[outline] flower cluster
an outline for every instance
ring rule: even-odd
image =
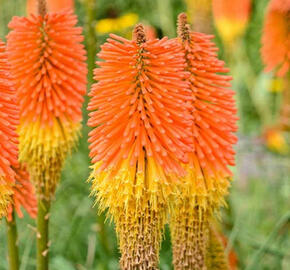
[[[84,95],[86,91],[86,78],[87,70],[85,62],[86,58],[84,47],[81,43],[83,39],[81,28],[75,26],[78,18],[70,12],[47,13],[43,7],[43,14],[38,16],[33,15],[29,18],[23,17],[14,17],[9,26],[12,30],[8,36],[8,46],[9,58],[12,68],[12,73],[15,80],[20,107],[20,160],[27,164],[32,180],[36,184],[37,192],[48,198],[53,194],[57,183],[60,177],[60,172],[66,156],[74,145],[80,132],[82,115],[81,109]]]
[[[18,137],[16,132],[16,128],[19,122],[19,110],[10,74],[10,67],[8,62],[5,45],[0,39],[0,218],[6,215],[8,206],[11,201],[11,196],[13,193],[12,187],[15,182],[15,173],[11,166],[18,166],[18,150],[17,146],[18,142]]]
[[[187,162],[186,152],[191,150],[190,128],[192,124],[192,117],[189,112],[188,102],[192,99],[189,87],[189,83],[184,80],[189,74],[185,70],[185,61],[182,50],[176,40],[161,39],[147,40],[143,26],[137,25],[134,31],[134,37],[133,41],[111,34],[98,56],[105,61],[97,62],[100,67],[94,70],[95,80],[99,81],[94,84],[90,93],[91,99],[88,109],[92,111],[90,115],[89,126],[94,128],[90,133],[90,155],[94,164],[91,177],[93,182],[93,192],[96,196],[102,210],[108,208],[115,221],[120,238],[120,245],[123,256],[121,260],[122,269],[149,269],[144,267],[149,260],[156,268],[161,235],[161,231],[165,222],[165,211],[168,199],[172,192],[171,183],[185,174],[185,170],[181,167],[181,162]],[[140,257],[137,258],[137,252],[141,252]],[[126,268],[131,265],[137,268]]]
[[[281,77],[285,75],[289,71],[290,65],[290,0],[272,0],[269,5],[268,10],[265,21],[263,37],[262,38],[262,57],[266,65],[266,71],[270,71],[278,68],[277,75]]]

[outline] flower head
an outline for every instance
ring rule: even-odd
[[[116,18],[107,18],[99,20],[96,25],[96,31],[101,34],[104,34],[112,32],[122,32],[132,28],[138,21],[139,18],[137,14],[133,13],[128,13]]]
[[[170,183],[186,173],[179,162],[187,162],[185,153],[191,150],[190,129],[192,118],[188,111],[188,103],[191,99],[188,82],[183,81],[189,73],[184,71],[185,61],[181,48],[175,40],[161,39],[147,40],[143,25],[137,25],[133,33],[134,39],[130,40],[111,34],[98,56],[105,61],[97,62],[100,67],[95,69],[94,74],[97,81],[92,87],[90,94],[91,98],[88,108],[91,112],[88,124],[94,129],[89,133],[90,155],[94,164],[91,177],[93,181],[93,192],[96,196],[102,210],[108,208],[115,221],[120,238],[120,245],[122,253],[121,266],[125,269],[141,269],[150,259],[154,270],[156,266],[161,236],[161,231],[165,221],[165,209],[168,197],[172,193]],[[139,263],[136,254],[141,253]],[[141,268],[128,268],[133,265]]]
[[[286,139],[285,134],[283,134],[283,130],[276,127],[272,127],[274,128],[270,128],[265,131],[264,137],[266,144],[267,147],[272,151],[284,155],[289,153],[289,146]]]
[[[187,69],[190,73],[189,79],[192,96],[191,108],[190,109],[193,117],[192,134],[193,146],[194,151],[189,154],[189,163],[187,168],[190,172],[185,178],[185,183],[188,195],[195,197],[194,203],[204,210],[217,207],[223,204],[223,197],[227,192],[228,180],[233,175],[227,166],[234,166],[234,153],[233,146],[237,141],[237,137],[233,134],[237,129],[236,122],[237,120],[235,102],[233,97],[234,92],[229,89],[231,77],[223,74],[229,71],[225,66],[224,62],[217,58],[217,49],[211,40],[214,36],[189,31],[189,27],[186,22],[186,18],[185,14],[181,14],[179,18],[178,34],[184,50],[187,64]]]
[[[47,8],[49,12],[57,12],[69,9],[73,9],[74,7],[74,0],[47,0]],[[37,6],[38,4],[38,0],[27,0],[26,10],[28,15],[34,14],[38,14],[38,10]]]
[[[225,0],[213,0],[213,13],[215,24],[222,38],[225,42],[230,44],[232,42],[237,38],[243,35],[247,25],[249,18],[251,8],[251,4],[252,0],[231,0],[233,1]]]
[[[264,62],[266,66],[266,71],[277,69],[277,76],[283,76],[289,71],[290,63],[290,0],[272,0],[269,5],[265,21],[263,34],[262,41],[262,57]]]
[[[15,210],[19,217],[22,218],[23,214],[21,210],[22,206],[32,218],[35,218],[37,213],[37,202],[32,184],[29,178],[29,174],[26,170],[25,166],[18,166],[17,168],[13,167],[16,176],[15,180],[15,185],[13,185],[13,191],[12,200],[8,208],[8,213],[7,217],[8,221],[12,221],[12,214],[14,210]]]
[[[189,82],[192,98],[189,109],[193,119],[190,136],[193,142],[193,150],[188,155],[189,163],[184,166],[187,171],[186,177],[181,178],[181,183],[177,182],[177,192],[172,203],[170,225],[173,247],[173,258],[174,268],[178,270],[185,269],[204,269],[206,264],[206,244],[208,236],[208,230],[209,218],[215,210],[224,204],[224,197],[227,193],[231,172],[227,166],[234,165],[234,155],[233,144],[238,140],[233,133],[236,129],[236,112],[235,103],[233,98],[234,92],[229,90],[231,77],[220,73],[227,73],[228,69],[224,67],[224,62],[217,58],[217,49],[211,40],[213,36],[191,31],[185,13],[181,13],[178,19],[178,39],[182,47],[187,65],[186,69],[190,74],[187,80]]]
[[[77,20],[76,16],[70,12],[46,13],[45,5],[39,8],[40,16],[32,15],[28,18],[24,17],[14,17],[8,26],[12,29],[8,36],[8,53],[17,90],[17,94],[20,105],[20,160],[27,164],[32,180],[36,184],[38,193],[43,193],[47,196],[53,194],[56,184],[59,179],[62,166],[66,156],[74,144],[80,131],[82,115],[81,109],[84,95],[86,91],[86,78],[87,70],[85,61],[86,59],[84,47],[81,43],[83,39],[81,27],[76,27]]]
[[[12,186],[15,180],[15,173],[11,167],[12,166],[18,166],[18,150],[17,146],[18,142],[18,137],[16,131],[16,127],[19,122],[19,110],[16,99],[15,93],[10,74],[10,67],[8,64],[5,45],[0,39],[0,219],[4,214],[5,216],[12,192]]]

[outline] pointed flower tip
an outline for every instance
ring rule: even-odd
[[[144,26],[142,25],[144,24],[137,24],[134,28],[133,33],[133,37],[135,41],[136,41],[138,45],[140,45],[146,42],[147,40]]]
[[[190,25],[188,24],[187,17],[186,13],[183,12],[178,15],[177,27],[178,37],[182,39],[182,41],[189,40],[190,38]]]
[[[183,12],[179,14],[178,16],[178,20],[180,23],[184,22],[182,23],[187,24],[187,16],[185,12]]]
[[[38,14],[43,17],[46,15],[47,11],[47,5],[46,0],[38,0],[37,4],[38,6],[37,5],[38,9]]]

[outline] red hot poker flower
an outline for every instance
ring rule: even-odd
[[[223,62],[217,58],[217,48],[211,40],[213,36],[190,31],[189,27],[185,13],[179,15],[178,28],[179,40],[184,51],[187,65],[186,69],[190,72],[189,80],[193,98],[190,110],[193,117],[192,134],[193,150],[189,155],[189,163],[185,167],[188,173],[177,186],[179,190],[173,202],[170,225],[173,245],[173,262],[176,270],[191,269],[203,269],[205,265],[206,244],[209,218],[214,211],[224,204],[224,197],[227,193],[232,174],[228,166],[234,164],[234,154],[233,145],[238,141],[234,133],[237,129],[236,123],[237,119],[233,90],[229,90],[231,77],[223,74],[228,72]]]
[[[13,187],[13,192],[11,204],[9,205],[7,218],[10,223],[12,220],[12,215],[13,211],[15,211],[21,219],[23,216],[21,209],[22,206],[32,218],[35,218],[37,213],[37,202],[34,191],[34,188],[29,178],[29,173],[27,172],[25,167],[18,166],[17,168],[13,167],[14,172],[15,170],[16,176],[15,180],[16,178],[15,184]]]
[[[37,192],[49,197],[54,193],[66,155],[70,152],[76,141],[81,127],[83,97],[86,91],[86,76],[87,72],[85,52],[81,27],[76,27],[77,17],[71,12],[46,13],[45,6],[45,0],[39,8],[42,15],[26,17],[14,17],[8,26],[12,29],[8,36],[8,52],[20,104],[20,125],[19,129],[20,139],[20,160],[27,165],[31,177],[37,187]]]
[[[212,3],[213,9],[213,13],[215,24],[224,42],[229,45],[236,39],[240,37],[244,32],[246,28],[250,16],[251,6],[252,0],[213,0]]]
[[[12,193],[12,186],[15,180],[15,173],[11,167],[12,166],[18,166],[18,150],[17,146],[18,142],[18,137],[16,131],[16,127],[19,123],[19,109],[17,105],[15,93],[10,75],[10,68],[8,64],[5,45],[0,39],[0,218],[6,214],[7,207],[10,200],[10,196]]]
[[[91,99],[88,109],[92,110],[88,124],[94,128],[89,134],[90,150],[94,170],[91,176],[93,185],[92,189],[102,210],[108,208],[116,223],[116,229],[119,235],[122,256],[120,261],[121,269],[157,269],[162,229],[166,221],[166,213],[168,200],[172,193],[172,183],[186,173],[179,162],[188,162],[184,154],[191,150],[191,131],[192,117],[189,113],[189,103],[191,99],[188,82],[183,80],[189,75],[185,70],[185,61],[182,50],[176,40],[158,39],[147,40],[142,25],[136,25],[134,33],[134,40],[128,40],[111,34],[98,56],[105,61],[98,62],[100,67],[94,70],[95,79],[99,82],[93,85],[90,93]]]
[[[278,69],[277,75],[282,77],[289,71],[290,65],[290,0],[272,0],[269,5],[265,20],[264,31],[262,39],[262,57],[266,66],[266,71],[270,71],[274,69]]]

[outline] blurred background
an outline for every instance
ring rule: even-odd
[[[237,0],[227,1],[230,8],[223,10],[217,5],[213,9],[209,0],[74,0],[74,7],[79,19],[79,25],[83,26],[88,55],[89,73],[89,88],[92,81],[92,70],[94,66],[95,56],[110,32],[130,38],[133,25],[140,21],[146,25],[147,35],[161,37],[165,35],[173,38],[176,34],[175,27],[177,14],[186,10],[195,31],[201,31],[215,35],[215,40],[219,49],[219,55],[230,68],[239,111],[239,142],[237,146],[236,166],[233,170],[235,175],[228,201],[229,207],[222,212],[220,229],[223,235],[224,243],[233,269],[261,269],[282,270],[290,269],[290,241],[289,237],[290,219],[289,207],[290,203],[290,142],[289,129],[280,127],[290,123],[289,105],[285,104],[286,91],[290,91],[283,79],[276,77],[274,73],[265,73],[260,54],[262,32],[268,0]],[[51,270],[103,270],[118,269],[118,261],[119,255],[113,225],[105,221],[104,215],[97,216],[97,206],[93,208],[94,200],[89,195],[90,184],[86,182],[89,174],[89,166],[87,136],[89,130],[86,126],[87,116],[85,109],[87,102],[84,106],[84,120],[83,135],[75,152],[67,161],[52,209],[51,230]],[[35,222],[26,215],[23,219],[18,219],[21,266],[20,270],[28,270],[35,269]],[[31,10],[35,6],[27,6],[26,0],[0,0],[0,38],[5,40],[8,30],[7,24],[13,16],[26,15],[27,9]],[[172,269],[171,262],[170,235],[166,227],[161,253],[161,270]],[[7,269],[6,231],[5,222],[0,222],[0,269]],[[241,2],[235,9],[235,2]],[[61,0],[54,0],[60,4]]]

